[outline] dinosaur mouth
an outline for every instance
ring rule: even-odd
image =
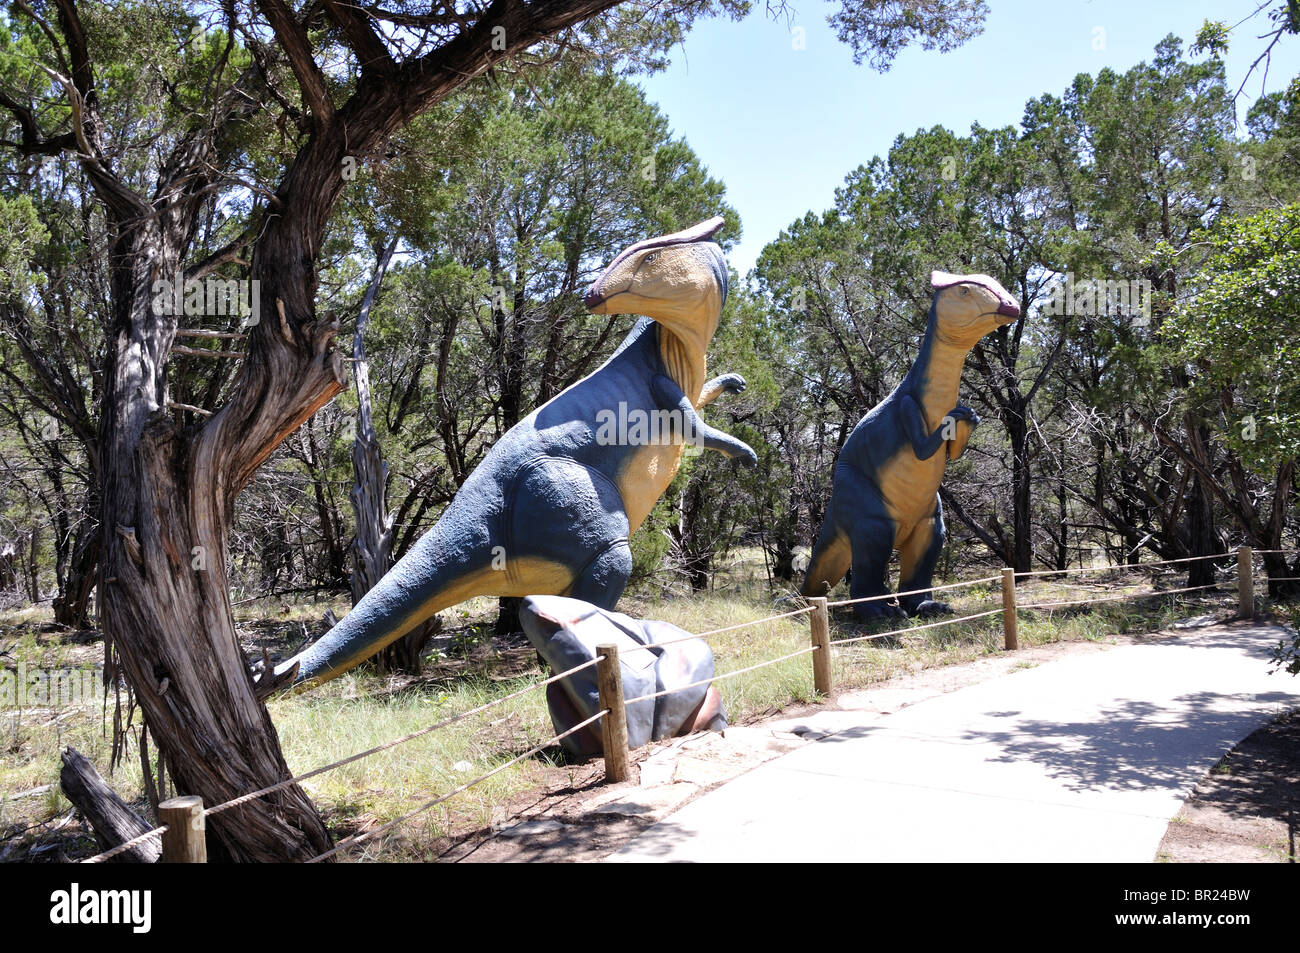
[[[710,238],[720,230],[725,223],[723,216],[715,216],[689,228],[667,235],[644,240],[634,244],[623,251],[606,267],[584,295],[583,303],[589,310],[622,292],[616,292],[612,295],[606,295],[601,288],[604,281],[618,266],[630,256],[646,250],[704,241]]]
[[[995,313],[1006,318],[1002,323],[1007,324],[1019,318],[1021,314],[1021,310],[1018,304],[1013,301],[1002,301]]]
[[[595,283],[592,288],[587,291],[583,298],[583,302],[585,307],[590,310],[596,308],[607,299],[597,291]]]

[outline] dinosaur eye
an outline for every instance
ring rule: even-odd
[[[659,254],[656,252],[652,252],[645,257],[644,262],[646,264],[652,263],[656,258]]]
[[[969,289],[965,287],[961,287],[961,293],[964,297],[965,296],[969,294]]]

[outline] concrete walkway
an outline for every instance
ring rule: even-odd
[[[1235,624],[1195,630],[1176,636],[1053,661],[919,702],[888,715],[846,710],[821,712],[801,721],[824,738],[768,762],[693,801],[656,824],[608,859],[615,862],[684,861],[1152,861],[1168,823],[1199,779],[1235,744],[1276,714],[1300,704],[1300,678],[1270,672],[1267,658],[1284,631],[1268,625]],[[853,709],[854,695],[840,698],[842,708]]]

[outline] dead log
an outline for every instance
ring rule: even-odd
[[[153,826],[149,824],[116,795],[88,759],[72,748],[64,748],[61,758],[63,765],[60,774],[60,783],[63,793],[88,821],[102,850],[107,850],[151,830]],[[144,842],[112,858],[109,862],[136,863],[155,863],[161,856],[161,838],[155,838]]]

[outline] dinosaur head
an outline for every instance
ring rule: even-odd
[[[970,348],[983,336],[1001,326],[1015,321],[1021,314],[1018,302],[995,279],[983,274],[957,275],[935,270],[931,275],[931,284],[935,291],[932,313],[938,335],[954,344]]]
[[[638,242],[621,252],[592,284],[584,299],[587,308],[597,314],[627,313],[649,316],[704,353],[716,329],[728,288],[726,263],[719,246],[708,240],[725,224],[722,216],[715,216],[690,228],[671,234]]]

